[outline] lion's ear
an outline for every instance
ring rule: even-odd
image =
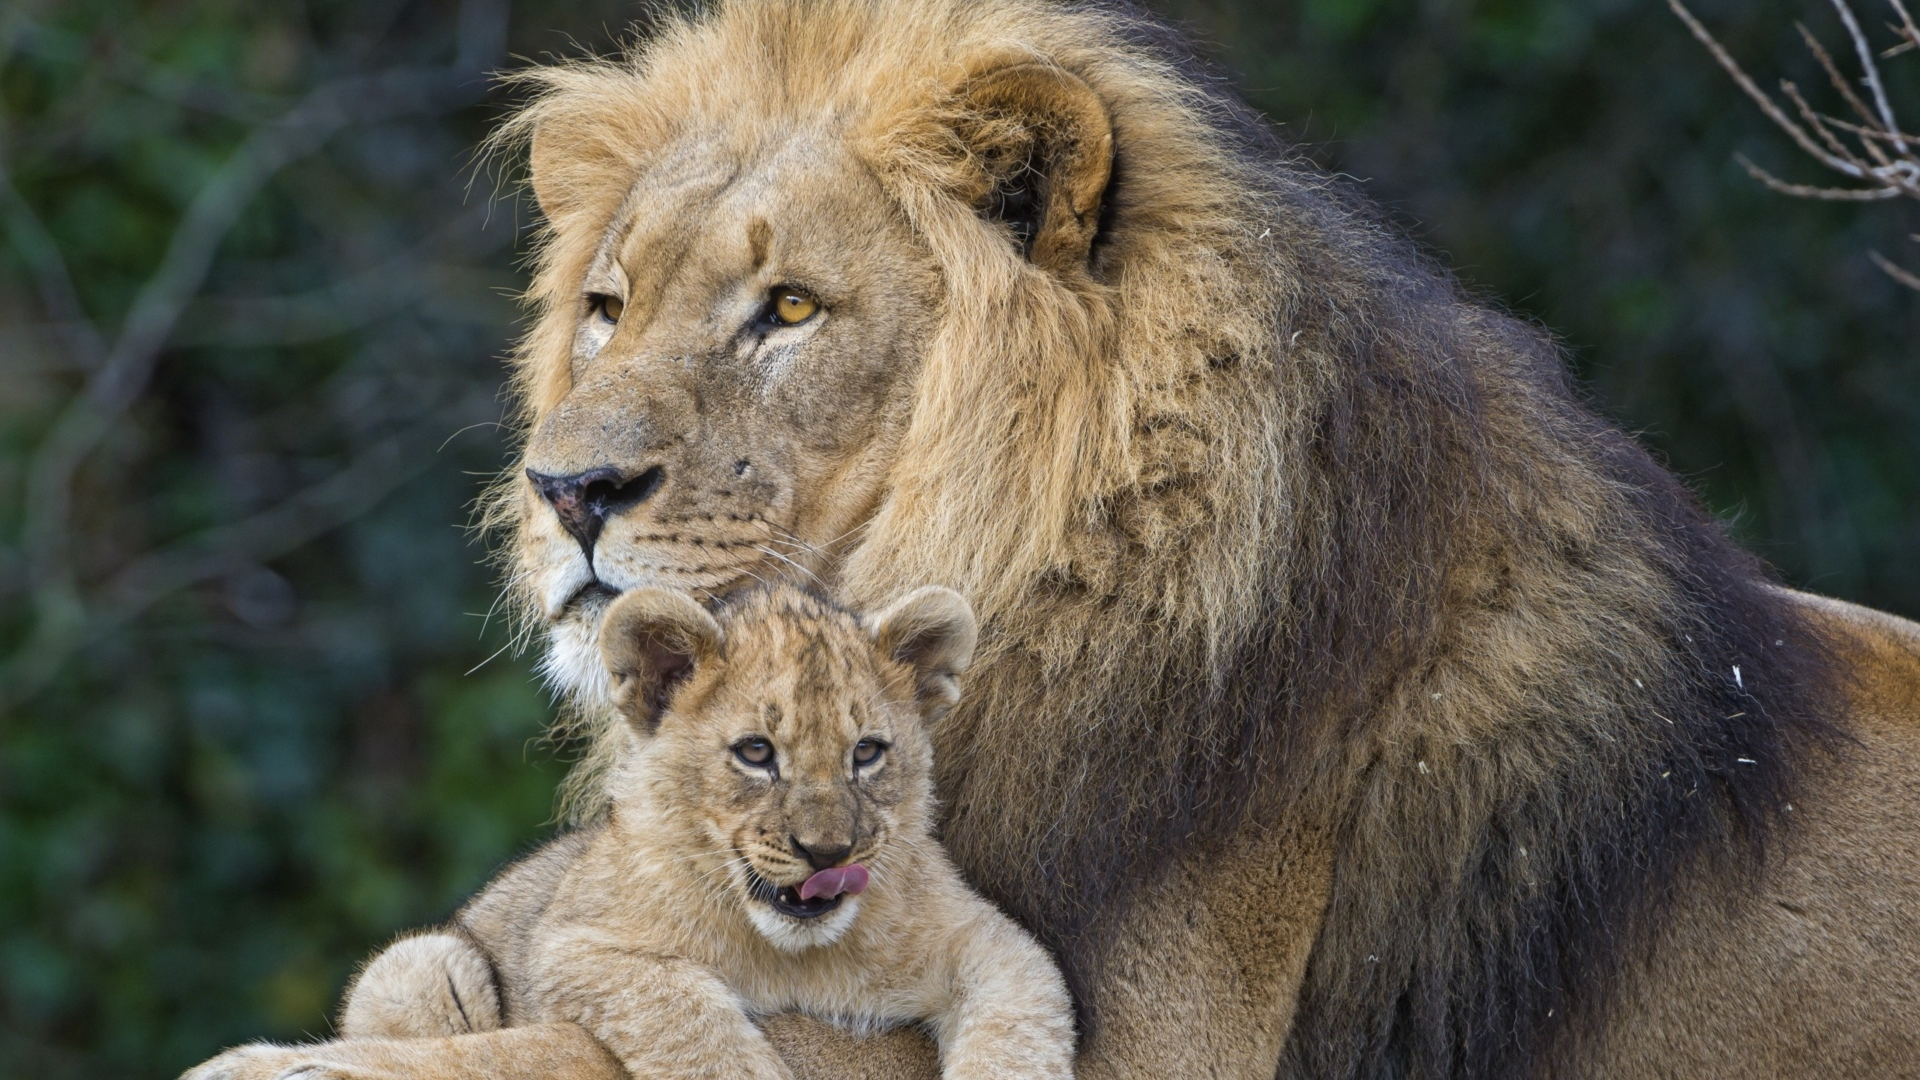
[[[538,204],[548,220],[561,223],[588,204],[624,196],[624,187],[618,182],[629,165],[606,140],[603,132],[594,130],[593,117],[558,114],[541,121],[534,129],[529,155],[529,178]]]
[[[602,657],[611,679],[614,703],[620,712],[644,731],[654,727],[673,690],[703,664],[718,656],[723,640],[722,630],[712,616],[687,594],[662,589],[645,588],[624,592],[609,608],[602,622],[600,637]]]
[[[542,214],[559,229],[579,219],[594,221],[607,217],[626,195],[647,148],[657,146],[663,136],[659,116],[636,102],[632,79],[593,68],[564,66],[536,70],[520,80],[538,87],[538,96],[503,128],[503,139],[527,138],[529,181]]]
[[[1038,63],[1023,63],[994,69],[971,79],[962,89],[959,138],[987,172],[987,189],[977,205],[983,216],[1004,223],[1034,264],[1059,274],[1086,268],[1112,168],[1113,132],[1106,105],[1083,79],[1066,70]]]
[[[878,614],[872,622],[872,635],[881,654],[910,666],[915,671],[915,695],[929,720],[947,711],[959,698],[958,678],[970,665],[977,639],[977,622],[969,603],[954,590],[928,585],[909,593]]]

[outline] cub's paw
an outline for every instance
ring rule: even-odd
[[[222,1054],[183,1074],[180,1080],[355,1080],[355,1073],[345,1068],[331,1064],[316,1056],[311,1048],[289,1047],[260,1043],[240,1047]]]
[[[388,946],[368,963],[348,991],[338,1031],[348,1039],[383,1038],[426,1038],[495,1030],[501,1026],[500,997],[491,963],[470,940],[457,934],[438,932],[404,937]]]

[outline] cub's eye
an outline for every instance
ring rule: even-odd
[[[855,744],[852,755],[854,763],[859,766],[869,765],[876,761],[884,750],[887,744],[876,739],[863,739]]]
[[[749,737],[733,745],[733,752],[745,764],[758,768],[770,767],[774,759],[774,749],[770,741],[762,737]]]
[[[589,294],[587,299],[590,310],[602,320],[610,324],[617,324],[624,310],[624,303],[620,298],[607,294]]]
[[[771,316],[778,324],[797,325],[810,319],[819,309],[819,304],[813,297],[798,289],[781,288],[774,291],[770,307]]]

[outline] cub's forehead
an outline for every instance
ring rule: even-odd
[[[722,622],[726,639],[726,669],[716,690],[735,706],[754,709],[762,721],[785,725],[824,715],[862,719],[885,707],[887,683],[871,637],[855,617],[804,594],[786,597],[756,598],[749,609],[729,614]]]

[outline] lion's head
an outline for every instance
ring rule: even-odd
[[[501,490],[516,592],[549,632],[548,669],[593,725],[612,715],[594,634],[615,592],[656,583],[718,595],[769,575],[818,576],[859,606],[935,581],[968,597],[982,625],[972,693],[935,731],[944,840],[969,879],[1053,946],[1087,1009],[1112,919],[1159,866],[1262,815],[1303,814],[1338,832],[1341,866],[1291,1044],[1316,1073],[1418,1071],[1405,1061],[1476,1062],[1498,1075],[1566,1021],[1580,971],[1597,970],[1666,876],[1700,845],[1761,836],[1791,774],[1789,749],[1826,706],[1808,631],[1666,471],[1580,404],[1545,333],[1476,304],[1345,188],[1302,161],[1126,9],[1026,0],[738,0],[667,21],[624,58],[541,67],[522,78],[536,93],[502,135],[529,145],[532,186],[547,223],[517,375],[529,433],[523,466]],[[1459,769],[1457,784],[1399,784],[1415,764]],[[1682,780],[1728,797],[1681,801]]]
[[[547,616],[584,639],[606,595],[650,583],[712,592],[780,571],[785,561],[818,564],[814,552],[873,513],[910,409],[912,376],[932,334],[941,282],[937,264],[869,171],[827,132],[789,131],[749,151],[696,136],[642,164],[597,249],[563,303],[569,339],[554,401],[532,430],[525,456],[522,564],[526,582]],[[557,671],[571,687],[589,683],[591,653],[562,653]]]
[[[864,620],[802,589],[780,586],[749,591],[722,607],[717,620],[686,593],[648,587],[627,591],[607,609],[601,638],[617,704],[633,727],[608,790],[613,800],[639,799],[647,804],[645,821],[674,823],[691,854],[676,874],[721,891],[774,945],[793,951],[832,943],[853,923],[868,879],[924,848],[933,823],[932,754],[927,728],[958,699],[958,678],[970,662],[977,632],[972,611],[958,594],[934,586],[914,591]]]
[[[1039,330],[1098,335],[1089,258],[1110,170],[1112,134],[1103,103],[1078,75],[1016,55],[961,59],[932,52],[904,71],[873,71],[872,41],[831,39],[831,15],[770,7],[726,12],[812,57],[778,98],[742,102],[737,57],[707,68],[699,34],[679,41],[684,63],[564,69],[544,74],[550,89],[518,123],[531,133],[534,192],[555,231],[537,293],[544,315],[528,346],[526,378],[534,417],[515,491],[521,591],[555,627],[551,670],[566,688],[596,696],[591,636],[607,596],[647,583],[714,593],[773,574],[824,571],[899,491],[898,471],[930,406],[985,422],[1048,423],[988,401],[1032,393],[989,374],[1008,345],[1045,356],[1094,342],[1010,342],[981,328],[1036,323],[1024,305],[1065,308],[1086,325]],[[946,482],[996,492],[972,511],[999,515],[1031,498],[1022,488],[1092,462],[1015,460],[1001,476],[949,476]],[[968,380],[920,377],[931,363],[975,368]],[[973,437],[1000,442],[1019,432],[983,426]]]

